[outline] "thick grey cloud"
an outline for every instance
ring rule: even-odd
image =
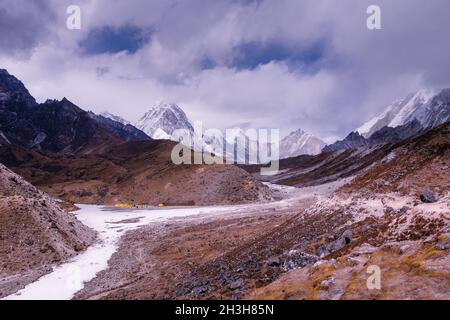
[[[49,1],[41,0],[30,1],[22,0],[15,1],[0,1],[0,54],[17,54],[23,57],[29,55],[32,49],[38,45],[40,41],[48,39],[50,32],[49,27],[54,21],[55,17],[53,12],[49,5]]]
[[[450,2],[443,0],[375,0],[279,0],[262,1],[198,0],[183,1],[177,0],[116,0],[78,1],[82,11],[82,31],[68,31],[65,27],[65,7],[74,1],[53,1],[29,2],[18,7],[8,5],[17,2],[10,0],[0,4],[0,24],[7,24],[9,32],[0,31],[0,64],[21,77],[38,99],[67,96],[84,107],[99,111],[107,109],[135,121],[156,100],[167,100],[179,103],[193,120],[204,119],[207,126],[225,127],[240,123],[249,123],[254,126],[281,128],[283,133],[300,127],[322,137],[342,137],[381,110],[393,100],[423,86],[449,86],[450,48],[448,41]],[[117,50],[99,50],[97,54],[86,55],[82,45],[93,31],[108,28],[118,30],[128,25],[151,31],[151,40],[131,50],[126,50],[127,41],[123,41]],[[379,4],[382,15],[382,30],[369,31],[366,27],[366,8],[371,4]],[[17,53],[25,53],[26,58],[18,57]],[[49,16],[40,23],[40,16]]]

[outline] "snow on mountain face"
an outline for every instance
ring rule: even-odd
[[[140,140],[146,140],[150,139],[145,133],[130,124],[130,122],[124,119],[119,116],[112,114],[108,112],[103,112],[99,115],[94,114],[93,112],[89,111],[88,114],[90,118],[94,120],[102,127],[112,134],[116,136],[125,141]]]
[[[427,112],[422,120],[426,127],[433,128],[450,120],[450,88],[442,90],[438,95],[434,96],[428,107],[429,112]]]
[[[240,128],[231,128],[224,132],[220,130],[208,130],[208,128],[204,128],[203,136],[197,136],[194,132],[193,126],[184,112],[180,107],[174,104],[159,102],[153,107],[136,123],[136,127],[143,131],[155,140],[171,140],[177,142],[181,141],[175,130],[180,129],[184,129],[191,133],[193,139],[188,146],[198,152],[207,152],[231,161],[234,160],[240,163],[259,163],[259,157],[257,153],[261,146],[258,142],[258,137],[249,135],[245,131]],[[268,143],[265,150],[273,150]],[[237,146],[238,143],[244,147],[241,151]]]
[[[174,131],[178,129],[185,129],[190,132],[194,132],[193,126],[182,109],[175,104],[170,104],[162,102],[159,102],[148,111],[144,115],[136,124],[137,128],[143,131],[151,137],[155,139],[161,139],[161,137],[171,137]]]
[[[176,130],[182,129],[187,130],[190,134],[190,138],[195,139],[187,146],[198,152],[206,151],[207,152],[219,154],[218,152],[213,152],[213,149],[204,141],[199,141],[202,139],[195,135],[193,126],[185,113],[178,105],[162,102],[158,102],[147,112],[144,115],[136,124],[136,127],[143,131],[152,138],[158,140],[171,140],[177,142],[183,141],[183,135],[179,136]]]
[[[236,127],[227,129],[224,134],[222,133],[214,135],[209,135],[207,131],[203,136],[203,150],[226,158],[226,159],[235,160],[240,163],[257,164],[261,161],[259,152],[263,146],[258,140],[257,132],[250,133],[240,128]],[[264,149],[266,153],[274,149],[268,142]]]
[[[299,129],[299,130],[292,132],[287,136],[281,140],[280,145],[280,158],[284,159],[285,158],[293,157],[305,154],[311,155],[315,155],[320,153],[324,147],[325,147],[326,143],[319,139]]]
[[[11,144],[11,143],[7,137],[6,137],[2,131],[0,131],[0,146],[7,145]]]
[[[112,120],[123,124],[126,125],[130,124],[132,123],[119,116],[113,114],[107,111],[105,111],[99,114],[104,117]]]
[[[385,126],[393,128],[407,124],[417,119],[424,128],[431,128],[450,120],[450,115],[449,95],[450,89],[445,89],[440,91],[427,89],[423,89],[415,93],[408,95],[405,99],[395,102],[386,108],[383,113],[369,121],[356,130],[363,136],[367,138],[380,129]]]

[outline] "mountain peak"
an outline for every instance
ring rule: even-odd
[[[355,130],[368,139],[371,135],[385,126],[393,128],[407,124],[417,119],[421,124],[425,128],[433,127],[450,120],[450,106],[446,97],[442,94],[445,90],[440,90],[425,88],[408,95],[406,97],[391,104],[379,115],[368,121],[359,128]],[[436,100],[435,98],[444,96],[444,98]]]
[[[36,105],[36,101],[31,95],[22,82],[12,75],[5,69],[0,69],[0,103],[12,102],[15,103],[23,103],[29,107]]]
[[[159,100],[151,107],[155,108],[159,108],[172,109],[176,109],[181,110],[181,108],[175,103],[170,103],[165,101]]]
[[[304,135],[306,132],[302,129],[300,128],[296,130],[291,132],[289,135]]]
[[[174,131],[178,129],[185,129],[193,133],[193,129],[192,125],[184,111],[176,104],[159,101],[154,105],[140,118],[136,124],[137,128],[143,131],[151,137],[157,139],[156,132],[159,135],[164,134],[167,136],[171,136]]]
[[[293,157],[306,154],[311,155],[315,155],[320,153],[326,144],[325,142],[301,129],[297,129],[281,140],[280,147],[280,158],[286,158]]]

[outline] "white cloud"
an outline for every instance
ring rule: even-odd
[[[154,101],[163,100],[179,103],[193,120],[203,119],[207,125],[221,128],[249,121],[254,126],[281,128],[283,135],[299,127],[330,140],[341,137],[384,108],[389,102],[421,86],[448,85],[449,46],[444,40],[450,27],[446,12],[450,4],[441,0],[433,0],[426,4],[419,0],[378,1],[382,11],[383,31],[369,31],[365,26],[365,9],[370,2],[363,0],[340,2],[329,0],[246,1],[141,1],[79,0],[82,11],[82,31],[68,31],[65,27],[65,7],[70,2],[52,0],[51,5],[39,7],[45,15],[54,18],[42,21],[43,29],[36,30],[34,41],[24,48],[23,42],[0,36],[0,65],[21,79],[37,99],[68,97],[83,108],[99,112],[105,109],[135,121]],[[292,47],[307,47],[322,39],[328,43],[317,73],[307,73],[289,68],[285,62],[274,62],[249,70],[238,70],[230,67],[234,46],[253,41],[276,41]],[[77,43],[93,28],[107,25],[120,26],[128,23],[153,30],[152,40],[133,55],[122,53],[111,55],[84,55]],[[24,41],[24,30],[31,33],[30,24],[19,25],[10,29],[10,34]],[[0,6],[0,14],[24,20],[27,16],[16,12],[14,7]],[[211,70],[201,70],[201,61],[207,57],[216,63]]]

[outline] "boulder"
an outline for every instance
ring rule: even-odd
[[[433,192],[429,190],[424,190],[426,191],[421,192],[420,197],[421,201],[425,203],[434,203],[438,201],[438,197],[437,197],[436,193]]]
[[[306,253],[299,250],[292,250],[285,254],[283,255],[281,259],[284,262],[282,263],[284,271],[288,271],[293,269],[305,267],[306,265],[313,264],[320,260],[318,256]]]
[[[196,287],[192,289],[192,293],[197,296],[205,294],[209,290],[208,286],[199,286],[201,287]]]
[[[238,279],[230,283],[229,287],[231,290],[235,290],[241,288],[244,284],[244,280],[241,278]]]
[[[411,211],[411,208],[407,206],[403,206],[398,212],[398,213],[404,215],[402,214],[406,214],[410,209]]]
[[[334,277],[328,277],[327,279],[323,280],[320,284],[320,288],[324,290],[328,290],[333,284],[335,280]]]
[[[353,238],[352,236],[352,232],[350,230],[346,230],[339,239],[327,244],[318,246],[316,249],[316,253],[321,257],[327,256],[333,252],[340,250],[346,246],[346,245],[350,244]]]
[[[276,267],[280,266],[281,263],[280,258],[281,257],[272,257],[268,259],[267,264],[270,267]]]
[[[450,249],[450,240],[446,240],[446,241],[438,243],[435,246],[435,248],[439,250],[445,250]]]
[[[395,211],[395,209],[391,207],[389,207],[389,206],[385,208],[384,211],[386,214],[393,214]]]
[[[343,234],[341,238],[344,242],[345,244],[349,244],[352,240],[352,232],[350,230],[346,230]]]

